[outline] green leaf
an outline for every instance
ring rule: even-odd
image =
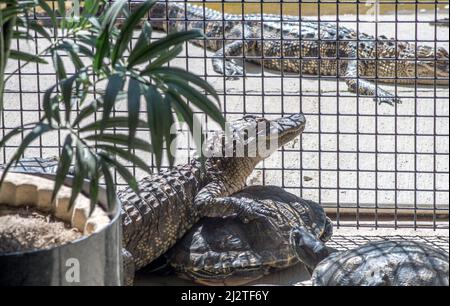
[[[71,189],[71,196],[69,202],[68,210],[70,210],[74,204],[80,192],[81,192],[86,172],[85,166],[84,153],[84,148],[83,144],[79,141],[76,142],[75,162],[75,166],[73,179]]]
[[[51,20],[52,26],[56,35],[57,32],[58,25],[56,15],[53,9],[43,0],[38,0],[38,2],[40,6],[50,18]]]
[[[35,21],[32,21],[30,20],[27,25],[29,28],[35,31],[43,37],[49,41],[53,40],[52,39],[50,35],[44,27],[43,27]]]
[[[134,59],[133,58],[133,54],[139,53],[142,49],[146,48],[150,43],[151,42],[152,28],[150,24],[146,21],[143,26],[142,30],[130,55],[130,58]]]
[[[51,201],[53,203],[55,199],[58,192],[63,184],[66,177],[69,171],[71,163],[73,156],[72,139],[71,134],[67,135],[62,148],[55,177],[55,181]]]
[[[83,159],[83,165],[85,170],[90,176],[94,176],[97,175],[97,168],[98,170],[97,163],[97,158],[95,154],[91,152],[90,148],[86,147],[83,143],[81,154],[81,155]],[[78,141],[81,143],[81,140]]]
[[[79,56],[79,54],[83,54],[89,56],[87,57],[91,57],[93,56],[92,51],[87,48],[84,46],[78,44],[73,41],[69,40],[65,40],[65,41],[55,47],[54,49],[59,50],[65,51],[69,55],[71,59],[73,64],[77,71],[82,69],[84,66],[84,64]]]
[[[65,2],[67,1],[62,0],[58,0],[58,12],[60,17],[65,17],[66,8],[65,7]]]
[[[129,146],[130,149],[135,149],[142,150],[148,152],[152,152],[152,145],[146,141],[139,138],[135,138],[131,144],[129,144],[129,136],[125,134],[116,134],[104,133],[102,134],[97,134],[89,135],[82,138],[84,139],[93,141],[109,143],[117,145]]]
[[[98,72],[101,69],[103,62],[104,57],[108,54],[109,48],[109,31],[107,27],[101,34],[96,42],[96,51],[94,59],[94,65],[93,63],[94,70]]]
[[[126,0],[116,0],[107,10],[104,16],[104,18],[102,22],[102,27],[105,31],[106,28],[109,33],[111,31],[114,25],[115,21],[123,9],[124,6],[126,2]]]
[[[103,97],[103,109],[102,126],[102,130],[105,128],[106,124],[109,119],[110,115],[116,101],[116,98],[118,94],[122,89],[124,82],[122,75],[115,73],[108,78],[108,82],[105,93]]]
[[[51,124],[53,116],[53,105],[52,101],[51,96],[53,92],[56,87],[56,84],[47,89],[44,94],[43,99],[43,105],[45,116],[47,119],[49,124]]]
[[[20,126],[15,128],[4,136],[0,141],[0,148],[5,146],[5,145],[9,140],[10,139],[14,136],[19,134],[24,131],[23,127]]]
[[[164,98],[162,105],[162,110],[163,108],[162,114],[164,114],[163,121],[163,132],[164,132],[167,151],[167,157],[169,161],[170,166],[172,166],[174,162],[174,157],[171,153],[170,149],[171,145],[175,140],[175,136],[171,131],[172,125],[173,127],[174,121],[172,111],[172,106],[171,102],[172,100],[170,96],[166,95]]]
[[[76,128],[78,124],[80,124],[84,119],[89,117],[91,115],[97,111],[98,107],[100,107],[104,104],[99,101],[99,99],[94,99],[90,104],[86,105],[79,111],[77,116],[71,125],[72,127]]]
[[[102,107],[103,107],[103,97],[99,97],[91,102],[90,104],[84,106],[79,112],[76,118],[72,124],[70,126],[75,127],[83,121],[81,120],[83,120],[91,115],[96,111]],[[128,96],[123,93],[119,93],[117,97],[116,98],[116,102],[123,100]]]
[[[147,163],[142,160],[141,158],[134,154],[129,152],[128,150],[125,150],[112,145],[102,144],[97,144],[95,148],[103,150],[106,152],[111,155],[116,155],[130,162],[148,173],[151,173],[151,170]],[[97,153],[100,154],[101,152]]]
[[[165,117],[169,115],[164,113],[164,109],[162,107],[163,101],[162,97],[155,86],[150,85],[145,88],[144,92],[145,100],[146,98],[147,114],[148,128],[150,132],[151,141],[155,157],[156,164],[158,169],[160,169],[162,157],[164,136],[164,127],[163,123]]]
[[[90,33],[81,33],[77,35],[77,37],[78,41],[89,46],[89,48],[95,48],[99,37],[97,36],[93,33],[89,32]]]
[[[182,99],[176,91],[170,88],[169,89],[167,93],[171,99],[171,104],[174,108],[175,110],[188,125],[191,129],[191,133],[194,130],[190,127],[193,127],[193,124],[194,114],[192,110]]]
[[[141,94],[140,89],[140,82],[134,78],[130,78],[128,90],[128,105],[129,127],[129,146],[132,143],[135,136],[139,117],[140,101]]]
[[[100,160],[101,167],[103,174],[104,178],[106,187],[106,194],[108,203],[107,204],[110,211],[113,209],[116,203],[116,194],[114,181],[110,171],[107,163],[101,159]]]
[[[98,202],[99,186],[99,179],[97,175],[95,176],[90,176],[89,190],[90,206],[90,210],[89,214],[90,216],[93,212]]]
[[[137,181],[127,168],[120,163],[118,162],[114,159],[109,157],[108,154],[102,153],[104,152],[98,152],[99,156],[103,158],[105,161],[116,169],[120,175],[127,183],[132,190],[138,194],[139,192]]]
[[[183,49],[182,44],[179,44],[174,47],[165,53],[163,53],[156,59],[151,62],[145,69],[141,74],[141,75],[145,75],[148,70],[152,70],[161,66],[169,62],[175,58],[181,53]]]
[[[65,118],[66,122],[70,122],[70,113],[72,109],[71,100],[72,102],[72,92],[73,84],[77,78],[79,76],[76,74],[60,82],[61,92],[63,99],[63,100],[65,107]]]
[[[54,67],[56,71],[57,76],[59,81],[66,79],[67,77],[66,71],[64,66],[63,61],[61,57],[58,52],[58,51],[54,50],[52,55]]]
[[[28,146],[37,138],[43,134],[51,130],[50,126],[41,122],[40,122],[27,134],[16,151],[13,156],[4,168],[2,176],[0,180],[0,186],[1,186],[5,178],[8,171],[12,165],[14,163],[18,161]],[[3,139],[1,145],[2,147],[3,145]]]
[[[116,64],[117,60],[123,56],[123,54],[132,38],[133,32],[138,24],[145,15],[156,2],[158,0],[148,0],[139,5],[133,13],[126,19],[125,23],[122,28],[118,38],[114,49],[112,54],[111,61],[113,66]]]
[[[28,32],[26,32],[18,30],[17,30],[13,32],[13,36],[12,37],[13,39],[26,40],[31,40],[35,37],[31,36]]]
[[[201,126],[191,109],[181,98],[177,93],[169,89],[168,95],[172,96],[172,104],[177,112],[188,125],[190,129],[191,134],[195,133],[194,132],[194,125]],[[202,152],[202,148],[204,141],[204,135],[200,132],[200,139],[194,136],[194,141],[198,150],[199,156],[202,156],[203,150]]]
[[[191,31],[176,32],[168,34],[167,36],[149,44],[147,47],[139,49],[135,48],[130,54],[128,68],[130,68],[148,61],[152,58],[159,56],[161,52],[164,52],[171,47],[190,40],[203,37],[203,34],[198,30],[189,30]]]
[[[219,108],[210,100],[205,96],[190,86],[185,82],[172,78],[167,78],[165,81],[177,90],[177,92],[185,97],[214,120],[215,121],[220,124],[223,129],[225,125],[225,120]]]
[[[10,6],[8,7],[2,7],[1,10],[2,17],[0,25],[2,26],[3,25],[9,21],[10,21],[13,19],[17,18],[18,15],[22,13],[22,9],[14,6]]]
[[[42,58],[38,56],[21,51],[17,50],[10,50],[10,57],[11,59],[22,60],[26,62],[30,62],[43,64],[47,64],[48,62]]]
[[[178,81],[188,81],[198,86],[203,89],[214,97],[218,101],[220,101],[219,97],[215,89],[207,82],[198,76],[192,73],[182,69],[174,67],[158,67],[154,68],[145,69],[141,74],[145,75],[150,74],[160,74],[164,75],[164,79],[174,79]]]
[[[100,6],[100,2],[102,1],[94,0],[85,0],[83,9],[84,8],[82,12],[83,16],[89,16],[94,15],[97,13]]]
[[[96,30],[100,31],[102,27],[100,23],[98,18],[93,16],[93,17],[88,18],[88,19],[90,23],[93,27],[94,32]]]

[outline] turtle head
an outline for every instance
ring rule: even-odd
[[[329,256],[333,249],[328,247],[319,239],[311,233],[304,227],[300,226],[292,230],[291,235],[291,242],[293,245],[298,258],[302,262],[312,271],[322,260]]]

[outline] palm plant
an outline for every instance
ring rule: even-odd
[[[4,146],[12,137],[25,132],[26,136],[6,166],[0,184],[11,166],[21,157],[29,144],[39,137],[49,132],[59,130],[65,135],[55,179],[54,196],[56,195],[73,164],[72,204],[80,192],[85,178],[90,180],[91,209],[96,205],[100,179],[104,179],[110,204],[115,193],[112,172],[114,168],[132,189],[137,190],[137,182],[128,169],[119,161],[118,157],[147,172],[152,171],[147,163],[138,156],[137,152],[149,152],[154,155],[157,167],[161,166],[164,143],[168,148],[175,137],[170,132],[171,125],[177,121],[186,121],[192,132],[195,119],[189,101],[223,127],[224,121],[217,103],[219,99],[215,91],[207,82],[195,75],[179,68],[167,67],[167,63],[182,51],[182,44],[188,40],[203,38],[202,33],[195,30],[172,33],[163,38],[152,41],[152,26],[144,18],[156,0],[145,1],[133,12],[129,11],[124,0],[107,3],[103,1],[72,1],[74,10],[67,15],[64,1],[59,1],[56,9],[49,6],[45,0],[30,1],[6,1],[6,6],[2,7],[2,27],[10,30],[10,32],[3,32],[1,61],[3,70],[7,58],[20,58],[29,62],[42,62],[42,54],[51,57],[58,81],[46,90],[43,96],[43,115],[38,122],[15,128],[0,141],[0,147]],[[4,43],[13,38],[20,38],[29,26],[47,40],[49,45],[39,56],[19,54]],[[38,5],[49,17],[51,27],[47,29],[26,17],[27,10]],[[113,116],[114,107],[118,101],[126,102],[128,112],[126,116]],[[137,128],[148,129],[150,142],[136,135]],[[146,103],[146,120],[138,118],[142,100]],[[141,30],[136,42],[132,44],[132,34],[138,26]],[[116,22],[120,15],[125,16],[123,24],[119,27]],[[74,67],[74,72],[69,74],[65,59]],[[19,29],[11,34],[11,24],[13,20]],[[173,164],[173,156],[167,151],[168,161]],[[94,114],[101,114],[100,120],[93,120]],[[124,129],[126,133],[116,133],[115,128]],[[16,12],[16,17],[7,17]],[[100,8],[104,12],[99,16]],[[12,7],[21,8],[14,11]]]

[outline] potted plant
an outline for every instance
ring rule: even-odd
[[[17,1],[7,0],[1,5],[0,22],[2,31],[0,37],[0,84],[8,81],[5,70],[8,59],[21,59],[25,65],[31,62],[45,63],[44,57],[51,59],[58,81],[44,91],[42,102],[44,113],[40,121],[15,128],[0,139],[0,148],[21,134],[26,135],[1,173],[0,187],[3,191],[3,201],[7,199],[17,205],[31,203],[20,200],[21,185],[8,177],[7,173],[23,155],[29,145],[39,137],[58,131],[64,138],[55,175],[45,177],[53,179],[52,188],[35,186],[35,208],[39,210],[42,199],[46,197],[50,214],[64,220],[64,214],[58,206],[64,207],[67,220],[73,228],[75,212],[82,214],[80,227],[92,226],[89,234],[68,243],[44,248],[0,253],[0,284],[121,284],[120,233],[120,208],[117,204],[112,170],[116,171],[130,187],[136,190],[137,182],[125,165],[131,164],[147,172],[152,172],[147,162],[140,157],[141,152],[152,153],[159,169],[163,156],[163,144],[169,147],[174,138],[170,131],[171,125],[178,121],[186,121],[192,132],[194,124],[193,112],[188,101],[223,126],[224,120],[217,105],[218,97],[213,88],[201,78],[184,70],[165,66],[168,62],[180,53],[184,42],[202,37],[201,32],[195,30],[173,33],[156,40],[151,39],[152,25],[144,19],[156,0],[145,1],[135,10],[129,12],[125,0],[113,1],[72,1],[72,10],[68,13],[65,1],[57,1],[57,7],[52,7],[43,0]],[[12,39],[33,39],[28,33],[30,29],[48,41],[48,46],[39,54],[28,54],[12,49]],[[48,15],[49,27],[45,27],[28,15],[37,9]],[[72,267],[70,259],[75,259],[84,273],[79,273],[79,282],[73,282]],[[127,115],[114,115],[114,108],[119,103],[126,103]],[[107,222],[91,225],[89,219],[101,218],[103,210],[109,216]],[[146,119],[139,117],[140,104],[145,104]],[[148,132],[148,140],[136,134],[140,128]],[[140,31],[136,42],[132,44],[132,35],[139,26]],[[167,159],[172,165],[174,157],[167,151]],[[45,196],[39,193],[40,189],[48,190]],[[122,16],[124,20],[119,27],[117,20]],[[13,188],[15,192],[4,192],[8,188]],[[0,97],[5,89],[1,86]]]

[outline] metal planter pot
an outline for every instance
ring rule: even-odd
[[[100,231],[67,244],[49,249],[37,250],[25,252],[5,254],[0,254],[0,286],[44,285],[58,285],[71,286],[106,285],[111,286],[122,285],[123,281],[121,249],[122,238],[120,216],[120,206],[118,200],[116,200],[110,223]],[[106,208],[106,191],[102,187],[99,191],[99,204]],[[34,173],[32,175],[53,179],[55,175]],[[89,196],[89,185],[86,181],[83,188],[84,195]],[[71,186],[71,179],[66,179],[66,185]]]

